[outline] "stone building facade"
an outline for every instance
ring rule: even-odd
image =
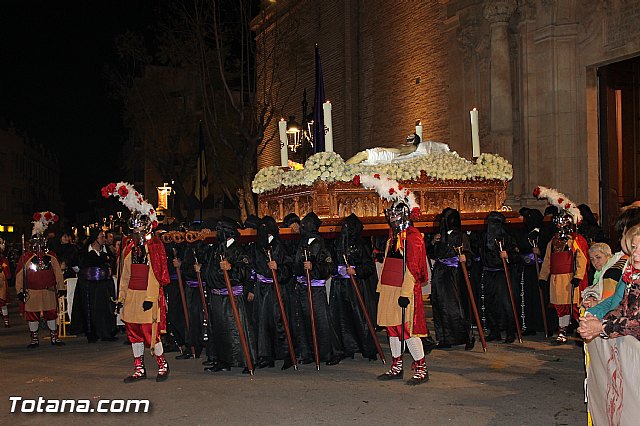
[[[280,0],[266,3],[261,14],[253,21],[258,43],[271,44],[295,60],[270,65],[280,76],[280,91],[293,94],[273,107],[284,117],[299,114],[302,91],[306,88],[312,99],[314,83],[314,42],[320,45],[326,97],[333,102],[334,149],[345,158],[366,147],[398,145],[412,130],[417,118],[423,121],[425,138],[447,143],[464,157],[471,158],[469,109],[479,109],[481,150],[500,154],[514,163],[514,177],[509,186],[507,203],[515,210],[521,206],[544,206],[530,195],[536,185],[556,187],[577,203],[586,203],[610,225],[621,206],[639,197],[637,180],[640,146],[640,126],[637,119],[640,108],[640,0],[408,0],[391,2],[380,0]],[[279,163],[277,126],[274,122],[265,136],[274,140],[260,156],[259,167]],[[259,56],[258,64],[269,61]]]

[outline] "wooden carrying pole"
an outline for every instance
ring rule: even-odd
[[[312,292],[311,279],[309,270],[305,268],[307,285],[307,292],[311,323],[312,333],[312,340],[314,351],[315,362],[317,370],[321,369],[320,368],[320,361],[318,345],[317,333],[315,317]],[[305,261],[308,262],[308,253],[306,249],[304,249],[304,253]]]
[[[478,330],[482,346],[484,352],[487,352],[487,346],[484,333],[478,311],[472,287],[470,281],[468,271],[465,262],[459,261],[460,266],[461,266],[471,304],[472,310]],[[460,247],[456,247],[456,252],[457,250],[459,256],[463,254],[462,251],[462,246]]]
[[[241,343],[246,362],[250,375],[254,375],[254,370],[249,349],[247,342],[246,336],[244,332],[243,326],[241,322],[232,287],[228,272],[226,269],[222,269],[226,286],[227,288],[230,303],[232,308]],[[225,260],[223,256],[220,257],[223,262]]]
[[[538,286],[539,297],[540,301],[545,337],[549,337],[547,318],[547,311],[544,299],[543,289]],[[538,282],[540,273],[539,259],[537,254],[533,253],[534,257],[534,261],[536,270],[536,279]],[[530,240],[532,247],[537,248],[536,242]]]
[[[296,371],[298,368],[298,364],[297,359],[294,348],[290,330],[288,320],[285,309],[282,297],[281,290],[277,277],[276,269],[271,269],[273,281],[279,306],[284,329],[286,337],[291,361]],[[272,262],[271,251],[267,251],[269,262]]]
[[[378,353],[380,357],[383,364],[386,364],[386,360],[378,338],[376,333],[375,328],[368,312],[362,295],[360,291],[358,282],[352,274],[349,274],[349,276],[359,303],[366,320],[369,330],[372,336]],[[343,255],[345,262],[345,267],[350,268],[346,255]]]
[[[508,289],[514,317],[515,324],[519,342],[522,343],[522,336],[517,314],[516,306],[514,297],[512,287],[510,276],[508,269],[507,260],[502,257],[503,266],[507,283]],[[496,240],[501,253],[503,250],[503,244],[501,240]]]
[[[187,306],[186,304],[186,300],[182,278],[180,268],[176,268],[177,277],[182,306],[185,322],[187,334],[189,336],[191,336],[190,331],[190,325]],[[195,348],[193,344],[190,346],[192,356],[195,358]],[[177,259],[177,252],[175,247],[172,248],[174,256],[174,259]]]

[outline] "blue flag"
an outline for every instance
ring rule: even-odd
[[[318,44],[316,42],[315,49],[315,89],[313,109],[314,133],[313,137],[314,143],[314,153],[325,151],[325,132],[324,119],[323,104],[325,100],[325,96],[322,67],[320,57]]]

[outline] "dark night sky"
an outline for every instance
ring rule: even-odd
[[[122,178],[117,168],[126,132],[122,124],[120,103],[108,97],[109,87],[105,77],[105,68],[117,63],[114,45],[114,37],[128,29],[136,31],[148,27],[153,16],[153,0],[67,1],[42,1],[12,0],[3,2],[0,17],[0,115],[57,154],[62,166],[61,185],[67,216],[88,210],[90,201],[98,198],[100,188],[111,180]]]

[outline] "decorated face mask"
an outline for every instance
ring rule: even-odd
[[[395,234],[407,229],[410,224],[410,214],[408,206],[404,203],[398,203],[385,210],[385,216],[387,221]]]
[[[557,232],[558,238],[566,241],[575,230],[575,226],[573,222],[573,218],[568,214],[562,212],[555,216],[553,220],[558,230]]]

